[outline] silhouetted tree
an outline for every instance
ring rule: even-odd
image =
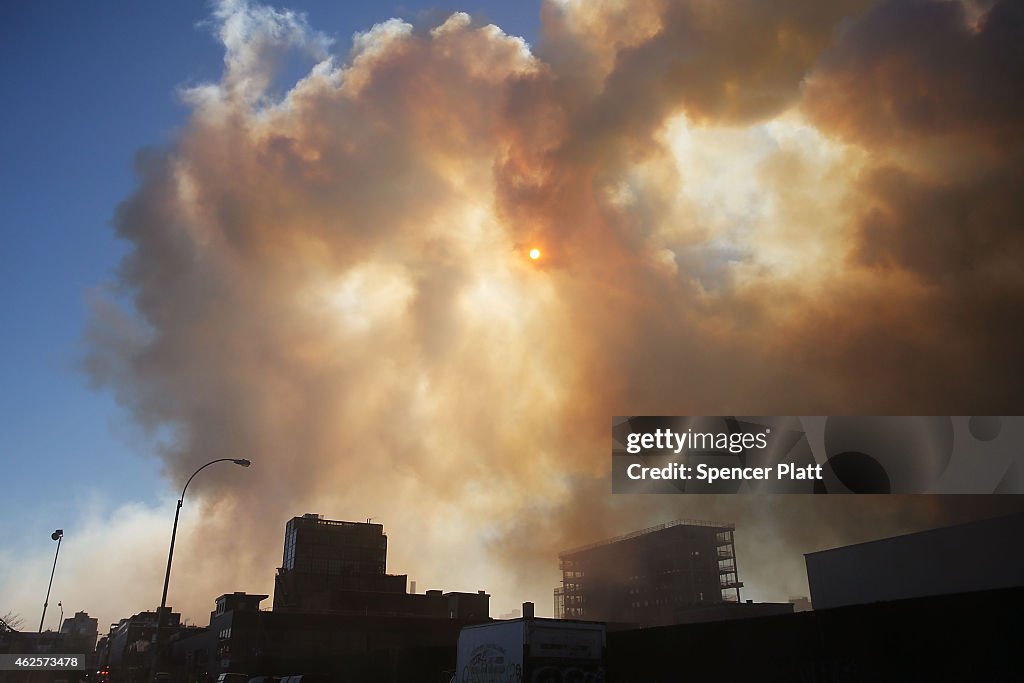
[[[9,611],[0,616],[0,630],[8,630],[15,631],[21,628],[24,622],[21,616],[11,611]]]

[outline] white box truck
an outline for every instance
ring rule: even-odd
[[[603,683],[605,679],[605,625],[600,623],[528,617],[465,627],[460,631],[457,650],[457,665],[453,683]],[[524,609],[524,615],[533,611]]]

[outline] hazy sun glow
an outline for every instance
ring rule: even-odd
[[[538,260],[541,255],[540,249],[534,248],[529,251],[529,257],[533,260]]]

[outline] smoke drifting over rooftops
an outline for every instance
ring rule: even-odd
[[[138,153],[139,189],[116,211],[116,232],[131,245],[117,284],[133,298],[128,311],[100,300],[88,332],[90,377],[111,390],[139,424],[163,436],[162,455],[172,488],[210,458],[246,457],[255,464],[245,473],[211,468],[192,484],[205,512],[178,547],[170,603],[196,617],[225,591],[270,592],[286,519],[305,512],[383,522],[390,538],[389,571],[414,574],[422,586],[492,592],[496,614],[529,600],[549,606],[560,549],[679,517],[736,522],[740,574],[757,598],[782,600],[805,592],[801,552],[1021,506],[1006,498],[610,496],[609,417],[620,414],[1004,414],[1021,412],[1024,282],[1022,105],[1024,6],[1010,2],[550,2],[542,6],[542,37],[536,47],[458,12],[437,26],[388,21],[357,35],[345,55],[300,15],[241,1],[219,3],[213,18],[226,53],[222,79],[184,92],[193,113],[173,145]],[[291,50],[313,59],[308,75],[275,98],[276,71]],[[125,605],[124,614],[155,605]]]

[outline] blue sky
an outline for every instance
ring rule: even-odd
[[[179,485],[163,480],[151,440],[136,430],[108,392],[91,388],[80,366],[90,293],[109,284],[126,247],[114,235],[110,223],[116,207],[136,186],[131,160],[139,148],[169,144],[188,112],[177,98],[178,88],[219,78],[223,51],[202,23],[210,14],[207,2],[163,3],[5,3],[0,9],[0,81],[3,85],[0,134],[0,314],[5,325],[0,340],[0,459],[3,463],[4,494],[0,509],[0,552],[10,557],[26,552],[50,554],[49,532],[62,526],[71,538],[84,508],[97,505],[104,510],[126,504],[160,505]],[[344,55],[354,33],[395,15],[412,21],[433,6],[430,2],[301,2],[284,6],[307,13],[311,26],[335,38],[334,53]],[[539,21],[539,3],[474,2],[453,8],[483,15],[509,32],[534,41]]]

